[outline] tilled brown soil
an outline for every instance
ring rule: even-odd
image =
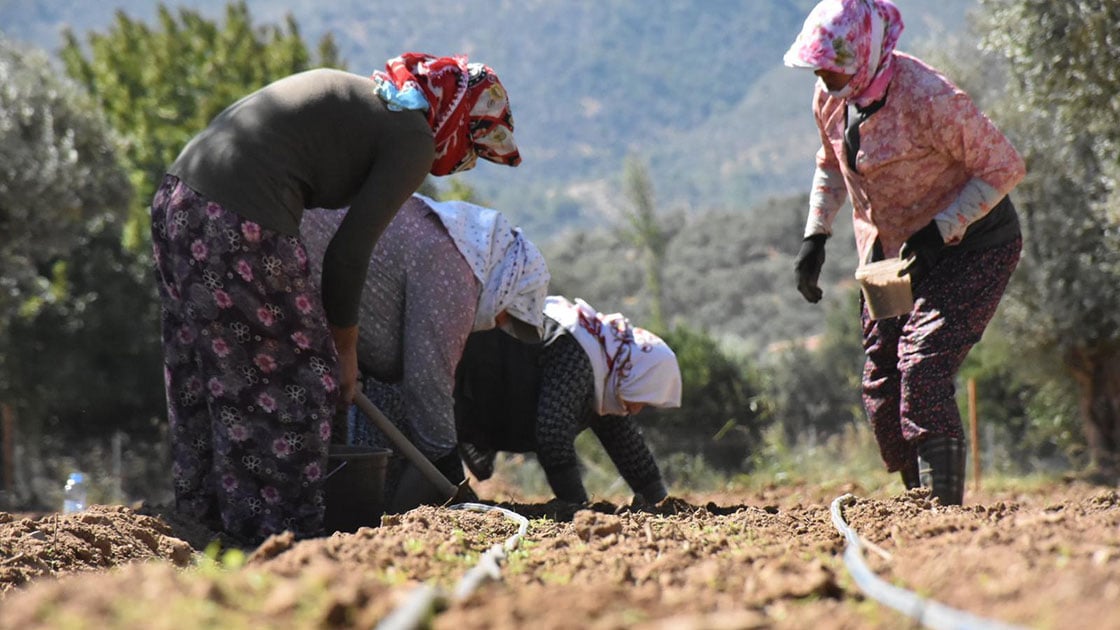
[[[527,535],[502,563],[499,580],[486,582],[463,598],[454,591],[484,552],[514,536],[518,525],[501,513],[425,508],[384,519],[382,526],[298,543],[278,535],[247,556],[203,552],[212,535],[171,516],[151,516],[123,507],[96,506],[81,514],[20,518],[0,514],[0,628],[114,627],[147,628],[241,628],[372,627],[416,600],[423,584],[435,588],[440,611],[425,620],[433,628],[884,628],[917,627],[917,622],[863,594],[842,557],[845,541],[830,519],[830,503],[847,492],[857,498],[842,511],[847,522],[867,542],[866,563],[883,580],[949,606],[1005,623],[1040,628],[1120,628],[1120,497],[1115,489],[1078,484],[1057,484],[1028,492],[970,495],[965,507],[932,506],[922,490],[900,495],[862,492],[860,488],[789,486],[673,498],[653,507],[600,502],[586,506],[533,502],[484,483],[479,493],[530,519]]]

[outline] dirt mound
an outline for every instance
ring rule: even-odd
[[[177,567],[190,564],[194,551],[189,544],[173,536],[170,526],[158,519],[138,514],[128,508],[117,506],[94,506],[86,511],[69,515],[53,514],[35,518],[19,518],[9,513],[0,513],[0,592],[25,584],[33,579],[47,576],[56,577],[75,572],[99,570],[118,566],[137,560],[167,560]]]
[[[0,568],[6,579],[0,628],[45,628],[72,625],[112,628],[255,627],[372,627],[426,588],[436,590],[444,610],[430,621],[433,628],[770,628],[891,628],[916,626],[915,622],[868,598],[855,583],[842,557],[845,541],[831,522],[830,501],[847,491],[859,497],[843,509],[846,521],[869,543],[865,561],[882,579],[959,609],[1008,623],[1051,628],[1120,627],[1120,500],[1115,489],[1076,485],[972,496],[965,507],[940,507],[923,490],[866,497],[856,488],[782,487],[670,499],[656,505],[535,503],[505,496],[501,505],[531,519],[526,538],[508,555],[498,582],[487,583],[460,600],[453,592],[486,551],[515,535],[519,525],[501,513],[425,508],[385,518],[381,526],[302,542],[276,535],[250,553],[203,554],[177,534],[205,542],[209,534],[123,508],[96,507],[83,514],[25,519],[6,518],[0,526]]]

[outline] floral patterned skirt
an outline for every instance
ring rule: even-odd
[[[1021,237],[1005,244],[983,249],[949,253],[933,269],[915,290],[915,304],[911,314],[873,321],[861,297],[863,342],[866,358],[862,380],[864,405],[888,471],[904,470],[917,460],[916,444],[929,437],[942,436],[963,439],[963,427],[956,399],[955,381],[958,370],[971,349],[979,340],[996,310],[1019,259],[1022,246]]]
[[[299,239],[262,228],[200,195],[170,174],[156,193],[152,206],[153,251],[162,306],[162,336],[176,508],[249,543],[289,529],[298,537],[321,535],[324,509],[323,485],[332,420],[339,393],[337,381],[338,361],[319,295],[310,279],[307,254]]]

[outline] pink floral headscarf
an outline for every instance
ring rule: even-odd
[[[810,12],[798,37],[784,56],[786,66],[826,70],[854,76],[845,89],[829,93],[835,97],[850,100],[861,106],[865,106],[881,98],[893,74],[892,54],[904,27],[900,12],[891,0],[823,0]]]

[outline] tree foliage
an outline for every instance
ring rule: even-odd
[[[974,380],[977,389],[976,408],[980,447],[991,455],[989,466],[992,470],[1015,474],[1043,470],[1066,469],[1072,463],[1084,461],[1085,443],[1076,406],[1075,386],[1060,365],[1055,369],[1052,362],[1027,360],[1031,355],[1007,333],[1012,329],[1004,325],[1005,316],[997,316],[980,343],[970,353],[960,372],[961,385]],[[958,398],[963,418],[968,418],[968,398],[962,394]]]
[[[1016,192],[1024,222],[1026,242],[1020,273],[1012,291],[1010,317],[1023,344],[1049,350],[1061,360],[1079,387],[1081,412],[1092,464],[1113,478],[1120,478],[1120,218],[1116,211],[1120,139],[1120,69],[1114,56],[1120,42],[1120,5],[1112,0],[1086,0],[1074,3],[1033,0],[986,0],[985,47],[1005,59],[1015,80],[1007,99],[1008,127],[1028,162],[1028,177]]]
[[[1076,351],[1079,346],[1099,346],[1120,343],[1120,216],[1115,212],[1117,169],[1120,165],[1120,69],[1114,54],[1120,47],[1120,4],[1107,0],[1079,2],[989,1],[986,23],[992,26],[984,46],[1005,58],[1015,79],[1007,113],[1016,142],[1028,161],[1028,176],[1020,189],[1028,237],[1020,283],[1015,294],[1030,317],[1022,318],[1028,338],[1042,339],[1062,352]]]
[[[126,208],[131,192],[125,174],[117,159],[115,142],[108,126],[94,104],[74,84],[60,79],[43,52],[22,50],[0,38],[0,234],[0,336],[19,309],[30,309],[54,296],[43,272],[58,255],[73,251],[75,242],[92,221],[108,221]]]
[[[24,468],[40,460],[53,419],[60,418],[91,433],[103,430],[122,420],[119,399],[162,397],[158,363],[147,365],[148,374],[137,373],[138,365],[133,363],[134,325],[145,307],[116,292],[118,279],[135,280],[126,260],[107,261],[105,255],[120,254],[120,225],[132,194],[111,130],[93,102],[73,83],[60,78],[43,52],[19,49],[4,39],[0,42],[0,255],[0,400],[15,410],[17,439],[29,456],[20,461],[20,479],[33,477]],[[34,505],[41,490],[27,485],[16,488],[18,496]],[[132,388],[135,376],[146,382],[144,387]]]
[[[983,44],[1007,59],[1027,102],[1034,107],[1043,106],[1068,123],[1077,122],[1080,133],[1092,137],[1100,155],[1113,162],[1120,161],[1120,103],[1116,100],[1120,89],[1120,64],[1116,58],[1120,46],[1120,4],[1113,0],[1079,0],[1075,2],[1048,0],[981,0],[987,11],[986,23],[990,28]]]
[[[866,421],[860,397],[863,354],[859,314],[859,289],[850,286],[845,292],[844,299],[831,305],[827,311],[825,332],[780,350],[769,371],[766,391],[767,407],[772,415],[772,422],[781,427],[786,444],[796,444],[803,441],[812,443],[840,433],[849,425]]]
[[[51,266],[49,280],[57,297],[28,315],[13,320],[9,341],[3,353],[12,369],[7,373],[7,382],[28,436],[49,434],[62,439],[105,437],[120,429],[141,438],[153,438],[164,401],[159,336],[159,307],[149,265],[122,246],[119,225],[103,222],[91,226],[73,243],[76,254],[58,258]]]
[[[164,172],[192,136],[202,130],[213,117],[242,96],[284,76],[316,66],[341,67],[337,49],[329,34],[319,43],[318,58],[313,60],[294,20],[289,14],[284,25],[254,26],[246,3],[242,0],[227,4],[224,23],[218,24],[187,8],[175,11],[160,3],[156,25],[149,25],[118,11],[108,32],[88,34],[88,50],[73,32],[66,30],[61,55],[68,73],[92,93],[114,128],[127,139],[125,156],[138,200],[130,237],[133,243],[145,242],[143,212]]]
[[[624,164],[624,191],[628,206],[624,213],[624,224],[620,229],[621,239],[641,251],[642,261],[645,272],[645,287],[650,310],[649,326],[656,329],[663,329],[665,324],[663,308],[663,275],[669,239],[669,234],[663,222],[658,216],[653,187],[646,167],[637,157],[629,157]]]
[[[828,260],[821,274],[826,299],[819,305],[807,304],[796,290],[792,262],[799,246],[807,201],[804,196],[767,201],[740,211],[704,213],[689,217],[672,213],[657,218],[667,239],[663,270],[664,317],[667,329],[682,325],[706,331],[737,354],[764,361],[772,345],[824,332],[823,310],[844,301],[853,279],[856,257],[848,213],[841,213],[834,228],[839,235],[846,230],[849,236],[830,239]],[[623,311],[635,321],[650,322],[642,251],[613,232],[602,230],[578,230],[556,237],[543,246],[552,274],[552,292],[585,299],[601,311]]]
[[[647,413],[653,417],[644,430],[652,448],[660,454],[685,453],[702,455],[708,464],[725,471],[739,471],[744,469],[761,440],[763,415],[759,406],[759,388],[756,374],[723,351],[712,337],[700,331],[681,326],[662,336],[676,354],[683,378],[682,406],[676,409],[650,409]]]

